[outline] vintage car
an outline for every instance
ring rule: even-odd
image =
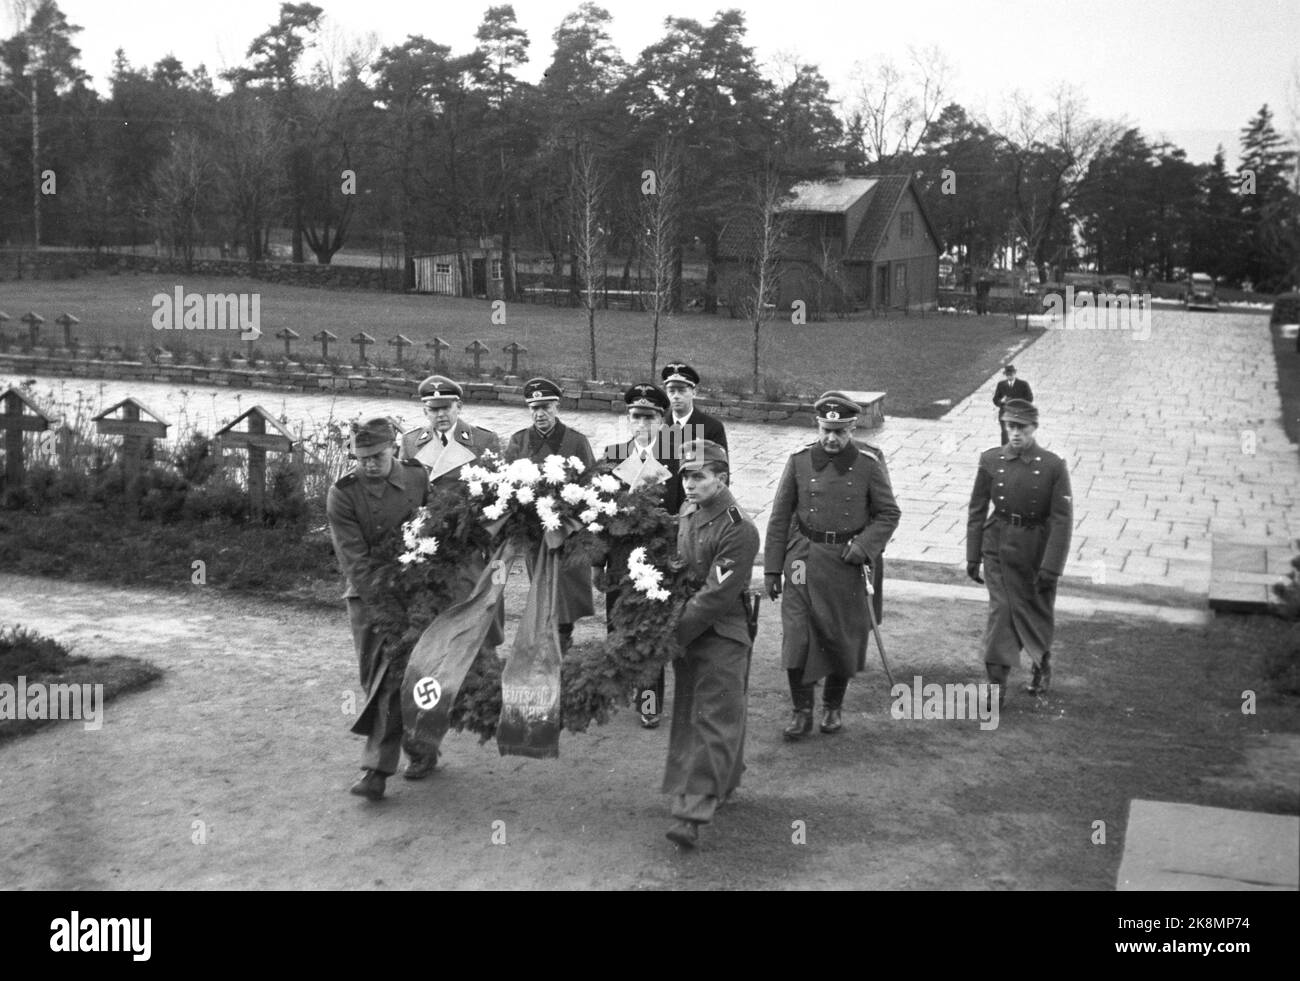
[[[1201,309],[1218,311],[1219,306],[1214,278],[1204,273],[1194,273],[1189,277],[1184,297],[1184,307],[1188,310]]]
[[[1062,278],[1062,285],[1072,287],[1075,294],[1089,293],[1095,295],[1101,292],[1103,288],[1100,280],[1095,274],[1087,272],[1065,272]]]
[[[1132,277],[1120,274],[1109,274],[1103,278],[1103,289],[1108,293],[1119,295],[1132,295],[1136,290]]]

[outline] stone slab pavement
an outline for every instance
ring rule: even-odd
[[[1082,576],[1102,585],[1155,584],[1205,594],[1209,589],[1212,534],[1265,539],[1284,544],[1300,534],[1300,456],[1285,436],[1266,317],[1251,314],[1187,313],[1178,309],[1155,309],[1147,330],[1075,330],[1068,320],[1014,355],[1019,373],[1032,386],[1041,415],[1039,442],[1067,459],[1074,491],[1075,527],[1067,576]],[[861,434],[884,449],[903,517],[886,557],[962,566],[967,505],[979,453],[999,441],[992,395],[998,373],[939,420],[887,417],[883,428]],[[256,403],[310,431],[329,420],[384,413],[401,415],[409,426],[422,419],[417,405],[367,397],[38,377],[37,393],[53,391],[70,404],[80,392],[102,407],[134,395],[174,425],[173,434],[195,428],[209,433]],[[733,488],[762,533],[786,457],[813,438],[812,429],[733,421],[727,425],[733,460]],[[568,411],[561,418],[589,436],[595,450],[628,435],[620,414]],[[464,416],[505,436],[530,423],[522,406],[472,403]],[[0,387],[22,379],[0,376]]]
[[[1123,856],[1117,878],[1117,890],[1206,891],[1294,891],[1300,888],[1300,819],[1293,815],[1281,815],[1136,799],[1131,802]]]

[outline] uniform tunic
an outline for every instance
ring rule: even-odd
[[[664,463],[669,466],[673,476],[666,483],[663,504],[669,514],[677,514],[685,499],[682,478],[679,468],[683,445],[694,440],[709,440],[728,450],[725,428],[721,421],[697,408],[693,408],[692,413],[682,422],[677,422],[669,412],[659,438],[667,444]]]
[[[704,509],[689,503],[683,506],[678,534],[678,552],[704,584],[688,601],[676,631],[684,655],[674,661],[674,704],[667,762],[662,792],[674,795],[673,816],[687,820],[710,821],[718,804],[738,786],[744,768],[743,753],[746,713],[746,677],[751,645],[742,595],[748,587],[759,544],[758,530],[739,507],[725,486]]]
[[[860,544],[873,567],[877,620],[881,611],[882,552],[899,523],[901,512],[895,500],[883,453],[873,445],[852,443],[838,454],[829,455],[816,443],[791,455],[777,489],[765,537],[764,573],[783,573],[785,583],[782,599],[782,662],[784,669],[804,668],[803,683],[812,683],[828,675],[849,678],[864,667],[869,630],[863,569],[839,558],[850,541]],[[818,532],[854,533],[853,537],[833,543],[812,542],[802,529]]]
[[[1062,458],[1034,444],[1018,454],[1008,445],[989,449],[981,455],[969,507],[967,539],[967,563],[982,562],[991,604],[985,635],[985,662],[1007,666],[1018,666],[1021,647],[1038,663],[1050,649],[1053,640],[1055,587],[1040,593],[1034,582],[1039,569],[1061,575],[1068,557],[1073,523],[1070,478]],[[999,515],[1020,515],[1021,525]]]
[[[487,450],[499,455],[501,451],[497,434],[490,430],[469,424],[458,418],[456,425],[447,434],[449,440],[473,452],[475,459],[480,459]],[[401,440],[400,458],[404,460],[415,460],[420,450],[436,438],[434,431],[426,427],[421,427],[404,434]],[[462,467],[458,467],[432,480],[434,488],[448,486],[459,478]]]
[[[557,420],[551,431],[544,436],[534,426],[516,432],[511,437],[505,451],[505,461],[509,463],[521,458],[528,458],[540,466],[549,455],[577,456],[587,469],[595,465],[595,458],[587,437]],[[556,621],[560,624],[569,624],[594,613],[591,573],[588,556],[575,549],[563,562],[557,587]],[[533,555],[528,562],[536,562]]]
[[[394,772],[400,759],[401,718],[399,696],[403,666],[390,664],[383,636],[371,626],[372,611],[367,601],[368,579],[373,570],[372,549],[389,533],[406,521],[427,500],[428,484],[424,469],[420,464],[395,462],[384,480],[368,480],[353,471],[339,479],[328,491],[326,508],[334,549],[347,583],[345,594],[359,666],[360,679],[367,699],[351,731],[369,736],[362,765],[388,775]]]

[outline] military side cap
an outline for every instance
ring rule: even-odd
[[[685,363],[676,362],[665,365],[661,372],[661,377],[665,384],[677,382],[687,384],[693,388],[697,387],[700,381],[699,373],[693,368]]]
[[[817,420],[827,428],[834,429],[846,428],[857,420],[862,410],[860,405],[841,392],[829,391],[818,398],[814,404]]]
[[[624,395],[624,400],[630,410],[641,408],[653,410],[661,415],[667,412],[671,404],[666,394],[657,386],[650,384],[637,384],[628,388]]]
[[[537,377],[525,382],[524,393],[527,404],[531,406],[540,403],[550,401],[558,402],[561,397],[561,391],[558,385],[548,379]]]
[[[1022,399],[1009,399],[1003,403],[1000,417],[1003,422],[1017,422],[1023,424],[1038,425],[1038,410],[1032,403]]]
[[[709,440],[694,440],[683,444],[681,451],[681,459],[680,470],[685,471],[702,469],[706,463],[720,463],[730,467],[727,452],[721,445]]]
[[[421,382],[418,388],[418,397],[427,405],[434,407],[444,407],[455,401],[463,398],[463,390],[461,386],[449,378],[439,375],[433,375]]]
[[[398,436],[396,428],[388,418],[377,417],[358,424],[354,423],[351,440],[351,450],[353,455],[360,458],[375,455],[394,443]]]

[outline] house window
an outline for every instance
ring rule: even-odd
[[[907,287],[907,266],[904,264],[900,264],[896,266],[895,277],[895,287],[896,291],[905,291]]]
[[[491,259],[491,279],[502,279],[502,259]]]
[[[451,264],[447,263],[439,262],[435,264],[435,272],[439,275],[451,275]]]
[[[900,212],[900,219],[899,234],[901,239],[910,239],[913,234],[913,225],[914,213],[910,211]]]

